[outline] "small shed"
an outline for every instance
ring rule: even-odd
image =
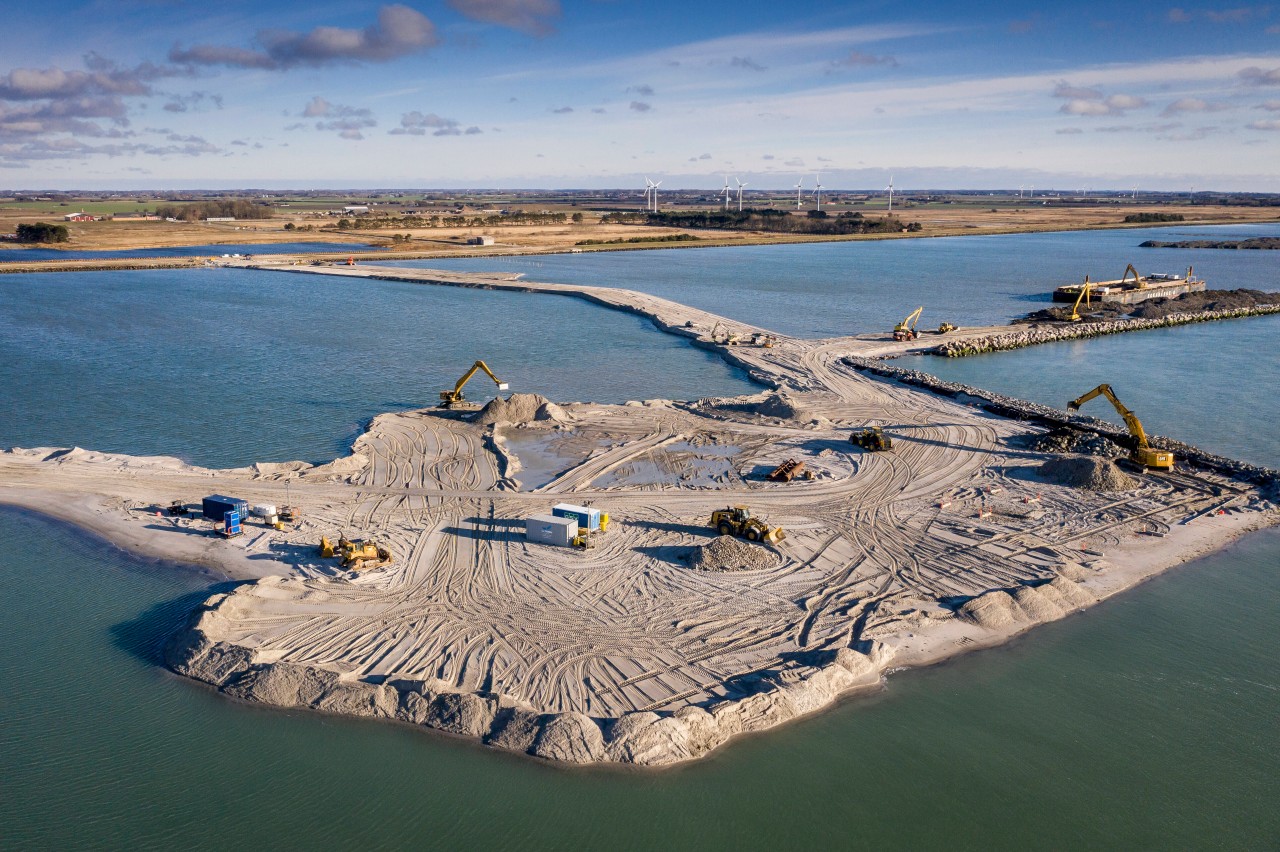
[[[526,518],[526,540],[531,542],[549,544],[557,546],[570,546],[578,533],[578,521],[573,518],[565,518],[544,514],[540,514]]]
[[[484,246],[491,246],[495,244],[495,238],[487,235],[483,235],[481,236],[472,237],[467,240],[467,245]]]

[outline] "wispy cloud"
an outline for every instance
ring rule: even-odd
[[[484,132],[477,126],[471,126],[464,129],[459,121],[432,113],[425,114],[419,111],[412,111],[402,116],[400,127],[388,131],[392,135],[410,135],[421,136],[429,134],[435,136],[479,135]]]
[[[550,22],[562,15],[559,0],[448,0],[448,4],[458,12],[472,19],[495,24],[517,30],[533,36],[545,36],[555,31]]]

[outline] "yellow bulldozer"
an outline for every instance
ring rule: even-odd
[[[1129,457],[1132,461],[1144,467],[1170,471],[1174,464],[1174,456],[1172,452],[1157,449],[1150,446],[1142,424],[1133,412],[1122,404],[1109,385],[1104,383],[1069,403],[1067,408],[1071,411],[1076,411],[1085,403],[1100,395],[1105,397],[1113,406],[1123,419],[1134,441],[1134,446]]]
[[[326,537],[322,537],[320,543],[320,553],[322,557],[338,557],[342,566],[356,571],[391,564],[393,560],[392,554],[388,548],[372,540],[347,540],[343,534],[336,544]]]
[[[772,527],[763,521],[752,516],[750,510],[744,506],[734,506],[714,511],[711,517],[710,526],[717,529],[721,535],[733,535],[755,542],[764,542],[775,544],[785,539],[786,535],[781,527]]]
[[[485,372],[495,383],[500,391],[508,390],[509,385],[498,378],[482,360],[477,360],[472,366],[458,381],[453,389],[440,392],[440,408],[450,408],[465,401],[463,393],[463,388],[472,377],[479,371]]]

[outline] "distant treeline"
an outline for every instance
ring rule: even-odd
[[[786,211],[773,209],[756,209],[740,211],[708,211],[637,213],[615,213],[604,216],[601,223],[634,224],[679,228],[754,231],[811,235],[848,235],[878,233],[895,233],[905,230],[912,232],[920,231],[922,226],[917,222],[905,223],[895,218],[866,219],[860,212],[845,212],[832,217],[824,211],[811,211],[805,216],[796,216]]]
[[[69,241],[68,228],[64,225],[38,222],[33,224],[18,224],[16,230],[17,241],[27,243],[60,243]]]
[[[384,215],[368,217],[343,218],[337,222],[336,227],[342,230],[354,229],[358,230],[388,228],[432,228],[493,227],[503,225],[535,225],[564,224],[571,218],[563,212],[550,213],[512,212],[505,214],[493,214],[482,216],[446,215],[419,216],[410,214],[401,216]],[[582,221],[582,213],[575,213],[571,216],[576,223]]]
[[[578,241],[575,245],[581,246],[647,243],[674,242],[699,241],[701,238],[685,233],[647,237],[619,238],[607,240],[591,239]]]
[[[1181,214],[1144,212],[1134,214],[1126,215],[1123,221],[1125,223],[1152,223],[1175,222],[1185,221],[1185,217]]]
[[[271,218],[274,209],[267,205],[244,199],[224,199],[198,202],[180,205],[169,205],[157,206],[155,213],[162,218],[170,218],[190,222],[213,218],[260,219]]]

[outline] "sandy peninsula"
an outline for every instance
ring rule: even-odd
[[[206,600],[168,647],[170,668],[243,701],[392,720],[468,737],[499,748],[559,762],[664,765],[697,759],[742,733],[761,731],[827,707],[843,694],[878,687],[887,672],[999,643],[1038,624],[1068,615],[1279,519],[1273,474],[1234,477],[1231,466],[1189,458],[1172,473],[1125,472],[1104,457],[1083,466],[1107,475],[1072,479],[1043,466],[1064,457],[1044,440],[1054,428],[1044,417],[1007,417],[963,393],[939,394],[859,367],[859,361],[909,349],[880,335],[812,341],[777,336],[773,346],[720,345],[710,339],[717,322],[745,335],[762,331],[640,292],[421,270],[299,267],[285,262],[259,268],[530,291],[578,297],[640,314],[747,369],[767,390],[750,397],[601,405],[550,401],[519,395],[474,412],[429,409],[379,416],[345,457],[324,465],[265,463],[232,470],[206,470],[171,459],[110,455],[79,449],[12,449],[0,454],[0,499],[89,527],[131,550],[204,565],[245,581]],[[286,488],[302,519],[281,531],[251,523],[242,537],[224,541],[204,520],[156,514],[170,502],[226,492],[252,502],[284,504]],[[610,513],[611,525],[588,550],[525,542],[523,520],[560,502],[589,503]],[[712,510],[741,503],[788,533],[778,545],[726,546],[707,525]],[[341,535],[376,538],[393,551],[392,565],[353,573],[317,553],[317,541]],[[849,444],[850,429],[875,423],[893,435],[893,451],[868,453]],[[803,461],[813,478],[771,483],[763,475],[787,458]]]

